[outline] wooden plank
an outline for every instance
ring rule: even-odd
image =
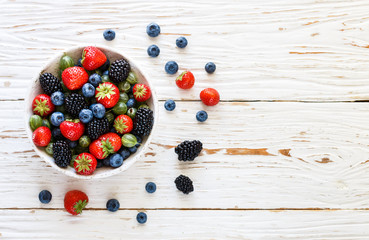
[[[146,211],[149,220],[143,225],[138,224],[135,218],[138,211],[120,211],[112,213],[105,210],[95,211],[86,211],[77,217],[70,216],[65,211],[35,210],[0,210],[0,239],[138,239],[258,239],[295,239],[324,240],[328,239],[343,240],[366,239],[369,234],[369,222],[368,211],[174,211],[170,210],[154,211]]]
[[[0,28],[3,37],[0,43],[0,99],[23,99],[30,81],[53,55],[76,45],[99,44],[112,47],[132,57],[150,77],[155,84],[159,98],[163,100],[169,98],[191,100],[198,99],[199,92],[206,87],[215,87],[220,91],[222,100],[275,100],[340,101],[369,100],[368,70],[367,63],[369,41],[368,36],[368,19],[369,2],[365,0],[347,1],[267,1],[251,0],[246,2],[233,0],[208,2],[188,1],[180,3],[164,1],[146,2],[113,0],[108,3],[94,0],[84,4],[74,1],[67,1],[62,5],[48,1],[35,0],[31,2],[25,1],[2,1],[2,10]],[[197,80],[195,87],[189,91],[181,91],[176,87],[173,77],[164,73],[164,64],[169,60],[176,60],[179,64],[180,70],[189,69],[193,71]],[[150,39],[145,32],[146,25],[154,21],[161,25],[162,35],[155,39]],[[147,56],[146,49],[150,44],[157,44],[161,49],[160,57],[154,59]],[[105,28],[114,28],[117,33],[117,38],[111,42],[104,41],[102,33]],[[183,50],[175,48],[175,39],[182,34],[189,39],[189,46]],[[214,61],[217,65],[216,74],[208,75],[203,69],[207,61]]]
[[[196,122],[195,113],[204,107],[199,102],[177,102],[177,108],[172,112],[166,111],[160,101],[158,127],[148,151],[143,158],[127,171],[111,178],[93,181],[83,181],[64,176],[52,169],[37,156],[25,134],[22,116],[24,106],[23,102],[11,101],[3,101],[0,107],[0,139],[2,166],[0,170],[1,208],[63,208],[62,200],[65,192],[71,189],[81,189],[89,195],[91,200],[90,208],[104,208],[107,200],[112,197],[118,198],[123,208],[220,208],[224,209],[251,208],[368,208],[369,194],[367,190],[369,185],[368,164],[369,127],[367,123],[369,116],[369,103],[221,103],[215,107],[205,107],[209,114],[209,120],[203,124]],[[179,162],[172,148],[185,139],[198,139],[203,142],[205,150],[194,162],[188,163]],[[180,173],[190,176],[194,182],[196,191],[187,196],[177,191],[173,182]],[[54,199],[51,204],[45,206],[39,203],[37,196],[41,189],[48,189],[53,193]],[[146,193],[144,187],[147,181],[155,181],[159,190],[153,194]]]

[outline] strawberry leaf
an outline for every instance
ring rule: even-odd
[[[79,200],[78,203],[77,201],[73,207],[76,213],[79,214],[81,213],[84,208],[85,208],[87,204],[87,200],[81,201],[83,200]]]
[[[110,154],[115,152],[114,149],[114,148],[110,142],[108,138],[106,141],[102,140],[101,142],[102,144],[103,158],[105,158]]]

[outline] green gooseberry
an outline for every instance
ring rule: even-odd
[[[133,134],[127,133],[128,134],[124,134],[121,139],[122,141],[123,146],[128,148],[133,147],[137,144],[137,140],[135,136]]]
[[[89,136],[85,135],[83,135],[79,140],[79,144],[80,146],[85,148],[89,146],[91,142],[91,140]]]
[[[135,73],[131,71],[130,73],[129,71],[129,74],[127,78],[127,82],[133,85],[134,83],[135,85],[138,81],[137,80],[136,74]]]
[[[150,108],[147,104],[146,104],[144,103],[140,105],[138,109],[143,108],[151,109]]]
[[[70,166],[73,167],[74,167],[74,163],[76,159],[78,156],[79,155],[73,155],[70,162]]]
[[[42,126],[42,118],[38,115],[32,115],[29,120],[30,128],[31,126],[32,131],[36,130],[37,128]]]
[[[64,71],[67,68],[72,67],[74,66],[74,62],[72,58],[69,56],[65,54],[61,57],[59,64],[60,71]]]
[[[46,153],[52,156],[53,154],[53,143],[50,142],[45,149]]]
[[[137,110],[136,108],[129,108],[127,111],[127,115],[132,119],[135,117]]]
[[[108,120],[110,124],[113,123],[114,119],[115,119],[114,114],[109,112],[110,113],[106,113],[105,116]]]
[[[119,82],[118,87],[121,92],[128,92],[131,86],[127,81],[125,81],[120,83]]]
[[[101,76],[101,78],[103,83],[106,82],[110,82],[110,79],[108,75],[105,75]]]
[[[122,92],[120,94],[120,99],[119,100],[125,103],[127,103],[129,99],[129,96],[126,94],[128,93]]]
[[[49,127],[47,128],[51,129],[51,126],[49,120],[45,119],[43,119],[42,122],[42,126]]]
[[[126,104],[122,101],[118,101],[118,103],[114,106],[112,110],[113,110],[114,113],[118,115],[125,114],[127,112],[127,108]]]

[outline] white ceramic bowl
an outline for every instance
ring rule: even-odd
[[[138,149],[136,153],[132,154],[128,159],[124,160],[123,165],[118,168],[109,168],[105,167],[99,168],[91,175],[87,176],[77,174],[72,167],[61,168],[56,165],[53,158],[45,152],[45,149],[34,145],[32,139],[32,131],[29,125],[29,118],[33,115],[32,108],[32,102],[35,97],[43,92],[39,82],[39,77],[41,73],[48,72],[58,77],[59,61],[63,54],[65,53],[73,58],[76,64],[78,60],[82,55],[82,52],[85,46],[79,46],[62,52],[51,59],[45,67],[41,69],[37,76],[36,75],[30,84],[29,91],[25,101],[26,107],[25,114],[26,128],[27,134],[33,145],[35,151],[56,170],[66,175],[81,179],[88,179],[105,178],[126,170],[138,160],[142,156],[151,140],[157,121],[157,101],[155,92],[153,86],[134,62],[125,55],[121,54],[114,50],[106,47],[98,46],[97,47],[104,52],[111,63],[118,59],[124,58],[129,61],[132,71],[136,73],[139,83],[143,83],[148,85],[151,88],[152,94],[151,98],[147,102],[147,103],[153,111],[154,115],[154,123],[152,131],[148,137],[144,137],[141,145]]]

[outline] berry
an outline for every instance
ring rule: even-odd
[[[89,149],[90,153],[94,155],[97,159],[103,159],[107,157],[110,154],[117,152],[121,147],[122,143],[120,138],[118,134],[112,133],[106,133],[98,138],[98,139],[94,141],[89,145]]]
[[[175,153],[179,154],[178,155],[178,160],[183,161],[193,161],[200,153],[202,149],[202,143],[198,140],[195,140],[191,141],[185,141],[179,144],[175,149]]]
[[[95,73],[91,75],[90,74],[90,78],[89,76],[88,82],[92,84],[95,88],[96,87],[101,83],[102,83],[102,79],[99,74]]]
[[[117,153],[110,156],[110,166],[115,168],[120,167],[123,163],[123,157],[119,154]]]
[[[105,55],[102,51],[97,48],[93,46],[89,46],[85,48],[84,49],[82,53],[82,61],[81,61],[83,66],[86,70],[91,71],[96,69],[102,66],[107,60],[106,56]]]
[[[105,74],[106,70],[107,72],[110,66],[110,62],[108,58],[105,63],[98,69],[102,72],[103,72],[103,75],[107,75],[109,74]]]
[[[125,82],[120,82],[118,85],[119,90],[123,93],[126,93],[127,94],[131,88],[131,84],[127,81],[123,81]]]
[[[179,88],[184,89],[189,89],[193,87],[195,82],[195,79],[193,74],[189,71],[185,71],[179,75],[176,79],[176,84]]]
[[[137,140],[135,136],[132,134],[128,133],[123,135],[121,140],[124,147],[130,148],[135,146],[137,144]]]
[[[33,101],[32,104],[32,109],[34,113],[41,116],[41,117],[45,117],[52,113],[53,112],[55,108],[53,103],[52,103],[51,99],[48,95],[44,94],[39,94],[41,95],[36,96]]]
[[[102,83],[106,82],[110,82],[110,79],[108,75],[104,75],[101,77]]]
[[[62,167],[64,168],[68,166],[72,158],[72,156],[70,148],[67,142],[63,140],[59,140],[54,143],[53,144],[53,157],[57,166]]]
[[[151,37],[157,37],[160,33],[160,26],[158,24],[154,23],[149,23],[151,24],[147,25],[146,30],[147,34]]]
[[[60,140],[64,139],[64,137],[61,133],[61,132],[60,128],[54,128],[52,131],[52,137],[56,140]]]
[[[50,123],[47,119],[43,119],[42,122],[42,126],[49,127],[47,128],[51,129],[51,127]]]
[[[127,60],[123,59],[121,59],[113,62],[110,67],[109,73],[109,77],[113,82],[118,83],[122,82],[126,80],[131,69],[130,65]]]
[[[97,160],[97,163],[96,168],[100,168],[104,166],[103,163],[103,161],[101,160]]]
[[[131,154],[129,150],[125,149],[121,150],[119,154],[123,157],[123,160],[127,159],[130,155]]]
[[[140,105],[138,109],[142,108],[146,108],[150,109],[150,107],[146,104],[144,103]]]
[[[102,160],[104,166],[106,166],[110,167],[110,158],[106,158]]]
[[[160,50],[158,46],[156,45],[150,45],[147,50],[148,55],[151,57],[156,57],[160,54]]]
[[[90,122],[93,118],[93,112],[89,109],[82,109],[80,113],[79,114],[79,118],[81,122],[86,124]]]
[[[126,114],[131,118],[134,119],[135,116],[137,112],[137,109],[132,107],[133,108],[130,108],[128,109]]]
[[[177,177],[174,182],[175,182],[177,189],[185,194],[187,194],[193,191],[194,189],[192,180],[188,177],[183,175],[181,175]]]
[[[146,191],[149,193],[154,193],[156,190],[156,184],[152,182],[148,182],[145,187]]]
[[[200,111],[198,111],[196,115],[196,119],[200,122],[203,122],[207,120],[208,116],[207,112],[202,110]]]
[[[144,108],[142,108],[138,109],[133,121],[134,123],[133,133],[144,136],[148,136],[150,133],[153,126],[154,119],[153,116],[153,111],[150,109]]]
[[[85,83],[82,88],[82,93],[86,98],[93,97],[95,94],[95,87],[90,83]]]
[[[65,102],[65,106],[66,112],[72,115],[72,117],[76,118],[79,117],[79,114],[82,109],[88,109],[88,106],[83,96],[77,93],[72,93],[66,97]]]
[[[82,153],[78,155],[74,162],[74,169],[76,170],[77,174],[86,175],[90,175],[94,172],[96,168],[97,162],[96,158],[92,155],[88,153]]]
[[[138,223],[142,224],[146,223],[147,219],[147,217],[146,213],[142,212],[139,212],[137,215],[136,219],[138,222]]]
[[[112,110],[113,110],[113,112],[117,115],[125,114],[127,111],[127,107],[125,103],[121,101],[118,101],[116,105],[114,106]]]
[[[218,91],[213,88],[206,88],[200,92],[200,98],[203,103],[208,106],[213,106],[217,104],[218,104],[219,100],[220,100],[220,96],[218,92]]]
[[[86,206],[87,205],[89,200],[87,195],[83,192],[78,190],[73,190],[68,192],[67,192],[64,198],[64,206],[67,212],[68,212],[73,215],[77,215],[81,213],[82,213],[82,211]]]
[[[147,85],[143,84],[135,84],[132,90],[134,97],[138,102],[144,102],[148,100],[151,96],[151,91],[149,87]]]
[[[52,125],[57,127],[61,125],[60,124],[64,121],[64,114],[60,112],[56,112],[52,113],[52,114],[50,118],[51,122]]]
[[[134,108],[136,105],[136,100],[132,98],[128,100],[126,104],[127,106],[127,108]]]
[[[208,62],[205,66],[205,68],[206,72],[212,74],[210,73],[214,73],[216,69],[216,65],[212,62]]]
[[[70,148],[73,149],[77,147],[78,145],[78,141],[69,141],[68,143]]]
[[[54,143],[50,142],[45,149],[45,152],[50,155],[52,156],[53,154],[53,149],[52,148],[53,144]]]
[[[185,48],[187,46],[188,42],[186,38],[181,36],[182,37],[180,37],[176,39],[176,43],[177,47],[181,48]]]
[[[108,132],[110,127],[109,126],[109,122],[107,118],[104,117],[100,119],[95,118],[90,122],[87,125],[87,135],[93,140],[94,140],[100,137],[100,135],[101,135]]]
[[[38,115],[32,115],[29,120],[29,123],[32,131],[33,131],[42,126],[42,118]]]
[[[107,70],[105,71],[104,71],[102,75],[109,75],[109,71]]]
[[[129,97],[127,93],[123,92],[120,93],[120,97],[119,101],[121,101],[125,103],[127,103],[129,99]]]
[[[113,84],[109,82],[104,82],[106,83],[98,84],[100,85],[96,88],[95,97],[98,103],[100,103],[106,108],[112,108],[119,100],[120,95],[119,94],[119,89]]]
[[[74,66],[74,62],[72,58],[69,56],[65,54],[61,57],[61,58],[59,62],[59,67],[60,71],[64,71],[65,69],[69,67],[73,67]]]
[[[165,71],[169,74],[175,74],[178,70],[178,64],[174,61],[168,61],[165,66]]]
[[[173,111],[175,109],[176,105],[175,101],[171,100],[167,100],[164,104],[165,109],[169,111]]]
[[[65,99],[64,95],[61,91],[57,91],[51,94],[51,99],[52,103],[56,106],[60,106],[63,105]]]
[[[109,112],[110,113],[106,113],[105,116],[108,120],[109,124],[113,124],[113,123],[115,119],[115,117],[113,113]]]
[[[131,71],[132,72],[129,72],[127,79],[126,79],[128,83],[132,84],[136,84],[138,82],[137,77],[135,73]]]
[[[141,144],[142,142],[142,138],[141,137],[136,135],[135,137],[136,137],[138,143]]]
[[[112,29],[108,29],[104,31],[103,35],[105,39],[105,40],[110,41],[111,41],[115,39],[115,31],[111,30]]]
[[[111,199],[107,201],[106,206],[107,210],[111,212],[115,212],[119,209],[120,205],[119,201],[115,199]]]
[[[137,146],[136,148],[137,145],[137,144],[133,147],[128,148],[128,149],[131,153],[132,154],[136,152],[137,152]]]
[[[49,128],[42,126],[38,128],[33,132],[32,139],[35,145],[39,147],[44,147],[48,145],[50,143],[51,139],[51,131]]]
[[[49,95],[50,95],[55,92],[58,91],[62,92],[63,91],[62,86],[60,82],[55,76],[50,73],[43,73],[40,77],[39,79],[41,87],[46,94]]]
[[[82,147],[88,147],[91,142],[91,139],[86,135],[82,135],[84,136],[80,137],[79,141],[79,145]]]
[[[94,104],[92,104],[89,108],[92,112],[93,116],[97,118],[103,118],[105,114],[106,110],[104,106],[102,104],[98,103]]]
[[[51,201],[52,197],[52,194],[47,190],[42,190],[39,194],[38,196],[41,203],[46,204],[47,204]]]
[[[83,134],[85,130],[84,124],[78,119],[74,120],[67,120],[63,121],[60,125],[60,129],[63,136],[71,141],[77,141]]]
[[[74,66],[84,67],[82,65],[82,59],[81,57],[78,61],[77,65]]]
[[[62,72],[62,78],[63,82],[68,89],[71,90],[76,90],[81,88],[84,84],[88,82],[88,78],[89,78],[87,73],[82,67],[78,67],[74,66],[75,67],[70,67],[66,69]]]
[[[123,134],[131,132],[133,128],[133,122],[131,118],[129,116],[125,115],[119,115],[114,121],[114,127],[117,132],[121,134]]]

